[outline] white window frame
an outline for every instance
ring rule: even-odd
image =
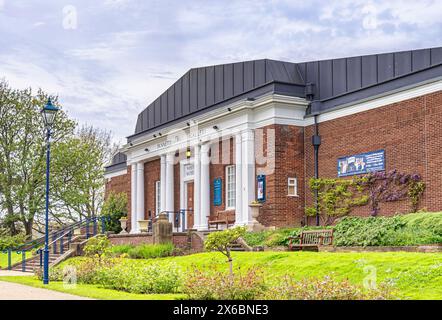
[[[225,167],[225,202],[226,210],[234,210],[236,207],[236,166],[234,165],[229,165]],[[233,173],[229,175],[229,171],[232,167],[233,169]],[[229,190],[230,192],[231,197],[232,195],[232,199],[229,198]],[[231,204],[229,207],[229,202],[233,202],[233,207]],[[233,184],[233,190],[229,189]],[[229,180],[233,178],[233,183]]]
[[[155,181],[155,204],[156,202],[155,210],[155,214],[156,216],[159,215],[161,208],[161,181],[159,180],[157,181]]]
[[[287,182],[287,195],[293,197],[298,197],[298,182],[296,177],[288,177]],[[290,192],[290,187],[292,187],[294,188],[294,192],[292,195]]]

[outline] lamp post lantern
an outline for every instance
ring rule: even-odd
[[[49,240],[49,230],[48,226],[49,220],[49,185],[50,163],[50,141],[51,131],[55,118],[56,114],[59,109],[53,105],[50,98],[49,98],[46,104],[41,111],[43,117],[44,123],[46,130],[46,192],[45,221],[45,241],[44,254],[43,277],[43,284],[49,284],[49,250],[48,246]]]

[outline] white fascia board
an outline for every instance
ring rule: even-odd
[[[123,175],[127,174],[127,169],[128,168],[117,171],[103,174],[105,179],[110,179],[114,177]]]

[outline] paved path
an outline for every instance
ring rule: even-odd
[[[0,281],[0,300],[91,300],[87,298],[55,291],[46,289],[36,288],[20,284]]]
[[[0,270],[0,276],[34,276],[34,273],[30,272],[24,272],[9,270]]]

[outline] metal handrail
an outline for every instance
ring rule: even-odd
[[[86,226],[86,238],[89,238],[90,234],[89,232],[89,228],[90,223],[93,223],[93,235],[97,234],[97,220],[100,219],[101,221],[101,233],[105,233],[105,221],[111,220],[109,216],[101,216],[99,217],[86,218],[85,220],[78,221],[70,225],[62,227],[61,229],[53,231],[49,234],[50,238],[52,236],[53,240],[47,246],[53,245],[54,253],[56,253],[56,242],[60,240],[60,253],[63,253],[64,248],[63,238],[67,235],[74,231],[72,230]],[[14,248],[15,247],[8,248],[2,251],[4,253],[8,253],[8,270],[11,270],[12,263],[11,262],[11,255],[12,251],[16,251],[17,254],[22,254],[22,271],[25,272],[26,268],[26,251],[30,251],[44,244],[45,236],[32,240],[18,247]],[[40,267],[42,264],[42,248],[38,248],[38,250],[36,250],[36,254],[40,254]],[[68,240],[68,245],[70,245],[71,239]]]

